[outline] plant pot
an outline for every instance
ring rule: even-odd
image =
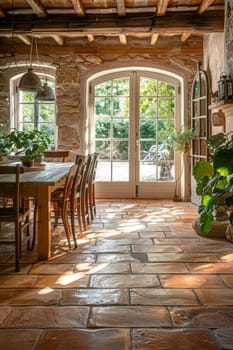
[[[21,159],[22,165],[26,167],[32,167],[34,164],[34,159]]]
[[[201,230],[200,225],[200,221],[199,217],[192,222],[192,226],[196,233],[201,236],[203,237],[212,239],[217,238],[222,239],[226,239],[226,231],[227,227],[229,224],[229,220],[223,220],[221,221],[215,220],[213,223],[212,229],[207,233],[203,233]]]

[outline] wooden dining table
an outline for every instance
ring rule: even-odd
[[[32,197],[37,200],[38,212],[38,221],[37,225],[38,239],[38,260],[49,260],[51,253],[51,221],[50,216],[51,194],[53,191],[64,183],[65,178],[69,171],[73,163],[56,163],[48,163],[43,166],[38,166],[38,171],[36,167],[31,169],[27,169],[21,176],[20,190],[22,197]],[[7,193],[7,185],[13,181],[13,175],[0,175],[0,195],[3,195]],[[8,164],[1,163],[4,165],[12,165],[12,163]]]

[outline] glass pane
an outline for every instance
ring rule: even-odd
[[[199,75],[197,75],[193,85],[193,99],[199,98],[200,96],[200,84]]]
[[[175,122],[174,119],[159,119],[158,122],[158,138],[167,140],[171,140],[171,135],[173,134],[175,126]]]
[[[113,116],[118,117],[128,117],[129,115],[129,98],[127,97],[123,97],[119,98],[113,98]]]
[[[140,120],[140,138],[143,139],[153,138],[153,140],[156,136],[156,120],[152,119],[146,120]]]
[[[157,94],[157,80],[149,78],[140,78],[140,96],[156,96]]]
[[[140,162],[140,181],[143,182],[152,182],[157,180],[157,165],[155,164],[144,163]]]
[[[200,121],[200,137],[206,137],[207,135],[206,118],[201,118]]]
[[[100,153],[99,155],[99,159],[110,159],[110,141],[96,141],[96,148],[95,146],[96,152]]]
[[[112,159],[117,160],[128,160],[128,141],[115,141],[112,143],[113,151]]]
[[[157,151],[155,143],[155,141],[141,141],[140,144],[140,160],[147,161],[155,161],[157,157]]]
[[[200,102],[200,112],[201,116],[205,116],[207,113],[207,104],[206,97],[204,100],[203,98]]]
[[[118,79],[114,79],[113,82],[113,95],[129,96],[129,78],[120,78]]]
[[[33,122],[34,120],[34,104],[25,104],[20,106],[20,118],[19,116],[20,121],[25,122]]]
[[[19,130],[26,131],[30,131],[34,130],[34,123],[19,123]]]
[[[108,162],[98,161],[96,173],[96,181],[102,182],[111,181],[111,162]]]
[[[129,131],[129,121],[127,120],[123,120],[123,119],[121,120],[113,120],[113,138],[128,138],[128,133],[129,135],[128,129]]]
[[[150,97],[146,98],[140,98],[140,117],[143,118],[141,117],[145,118],[156,117],[157,113],[157,99],[155,98]]]
[[[110,96],[111,94],[112,87],[111,80],[106,82],[96,85],[98,86],[95,86],[95,96]]]
[[[55,124],[51,123],[42,123],[40,124],[39,125],[39,130],[42,131],[46,132],[46,133],[51,141],[51,145],[49,146],[54,146],[55,144]]]
[[[129,163],[127,162],[113,162],[112,165],[112,180],[116,182],[117,181],[121,182],[124,181],[129,181]]]
[[[161,181],[172,181],[174,178],[173,168],[173,163],[167,162],[165,161],[161,161],[159,165],[159,176],[158,180]]]
[[[193,102],[193,117],[197,117],[200,116],[200,101],[197,101]]]
[[[54,122],[55,116],[55,105],[53,104],[40,104],[40,122],[44,122],[45,121],[50,122]]]
[[[109,98],[96,98],[95,101],[95,115],[98,116],[105,117],[109,117],[111,114],[111,99]]]
[[[205,76],[203,72],[200,72],[200,96],[206,96],[207,94],[207,87],[206,80]]]
[[[96,139],[101,138],[109,138],[110,136],[110,120],[106,119],[107,120],[101,119],[96,119],[95,128],[95,137]]]
[[[175,102],[174,98],[159,98],[158,101],[158,113],[159,117],[174,117],[175,113]]]
[[[158,95],[161,96],[175,96],[175,87],[171,85],[170,85],[167,83],[160,81],[158,81]]]
[[[19,96],[20,101],[23,102],[33,102],[34,104],[35,94],[34,92],[24,91],[20,91]]]

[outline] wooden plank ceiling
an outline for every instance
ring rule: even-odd
[[[181,43],[185,43],[193,36],[202,36],[206,33],[217,32],[222,32],[224,28],[224,0],[0,0],[0,40],[1,46],[8,45],[14,40],[18,43],[30,46],[33,37],[37,38],[40,44],[60,47],[72,45],[75,39],[91,44],[102,37],[107,38],[117,38],[119,45],[127,45],[128,41],[134,38],[138,40],[146,40],[151,47],[156,47],[158,40],[173,36],[178,36]]]

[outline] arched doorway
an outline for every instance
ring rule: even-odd
[[[88,101],[91,150],[100,153],[97,174],[96,194],[98,198],[173,198],[175,187],[175,181],[179,172],[180,164],[179,155],[174,152],[171,141],[171,135],[173,130],[180,127],[182,114],[181,109],[182,102],[181,95],[182,79],[160,70],[129,68],[116,71],[112,71],[97,77],[93,76],[89,81],[89,97]]]

